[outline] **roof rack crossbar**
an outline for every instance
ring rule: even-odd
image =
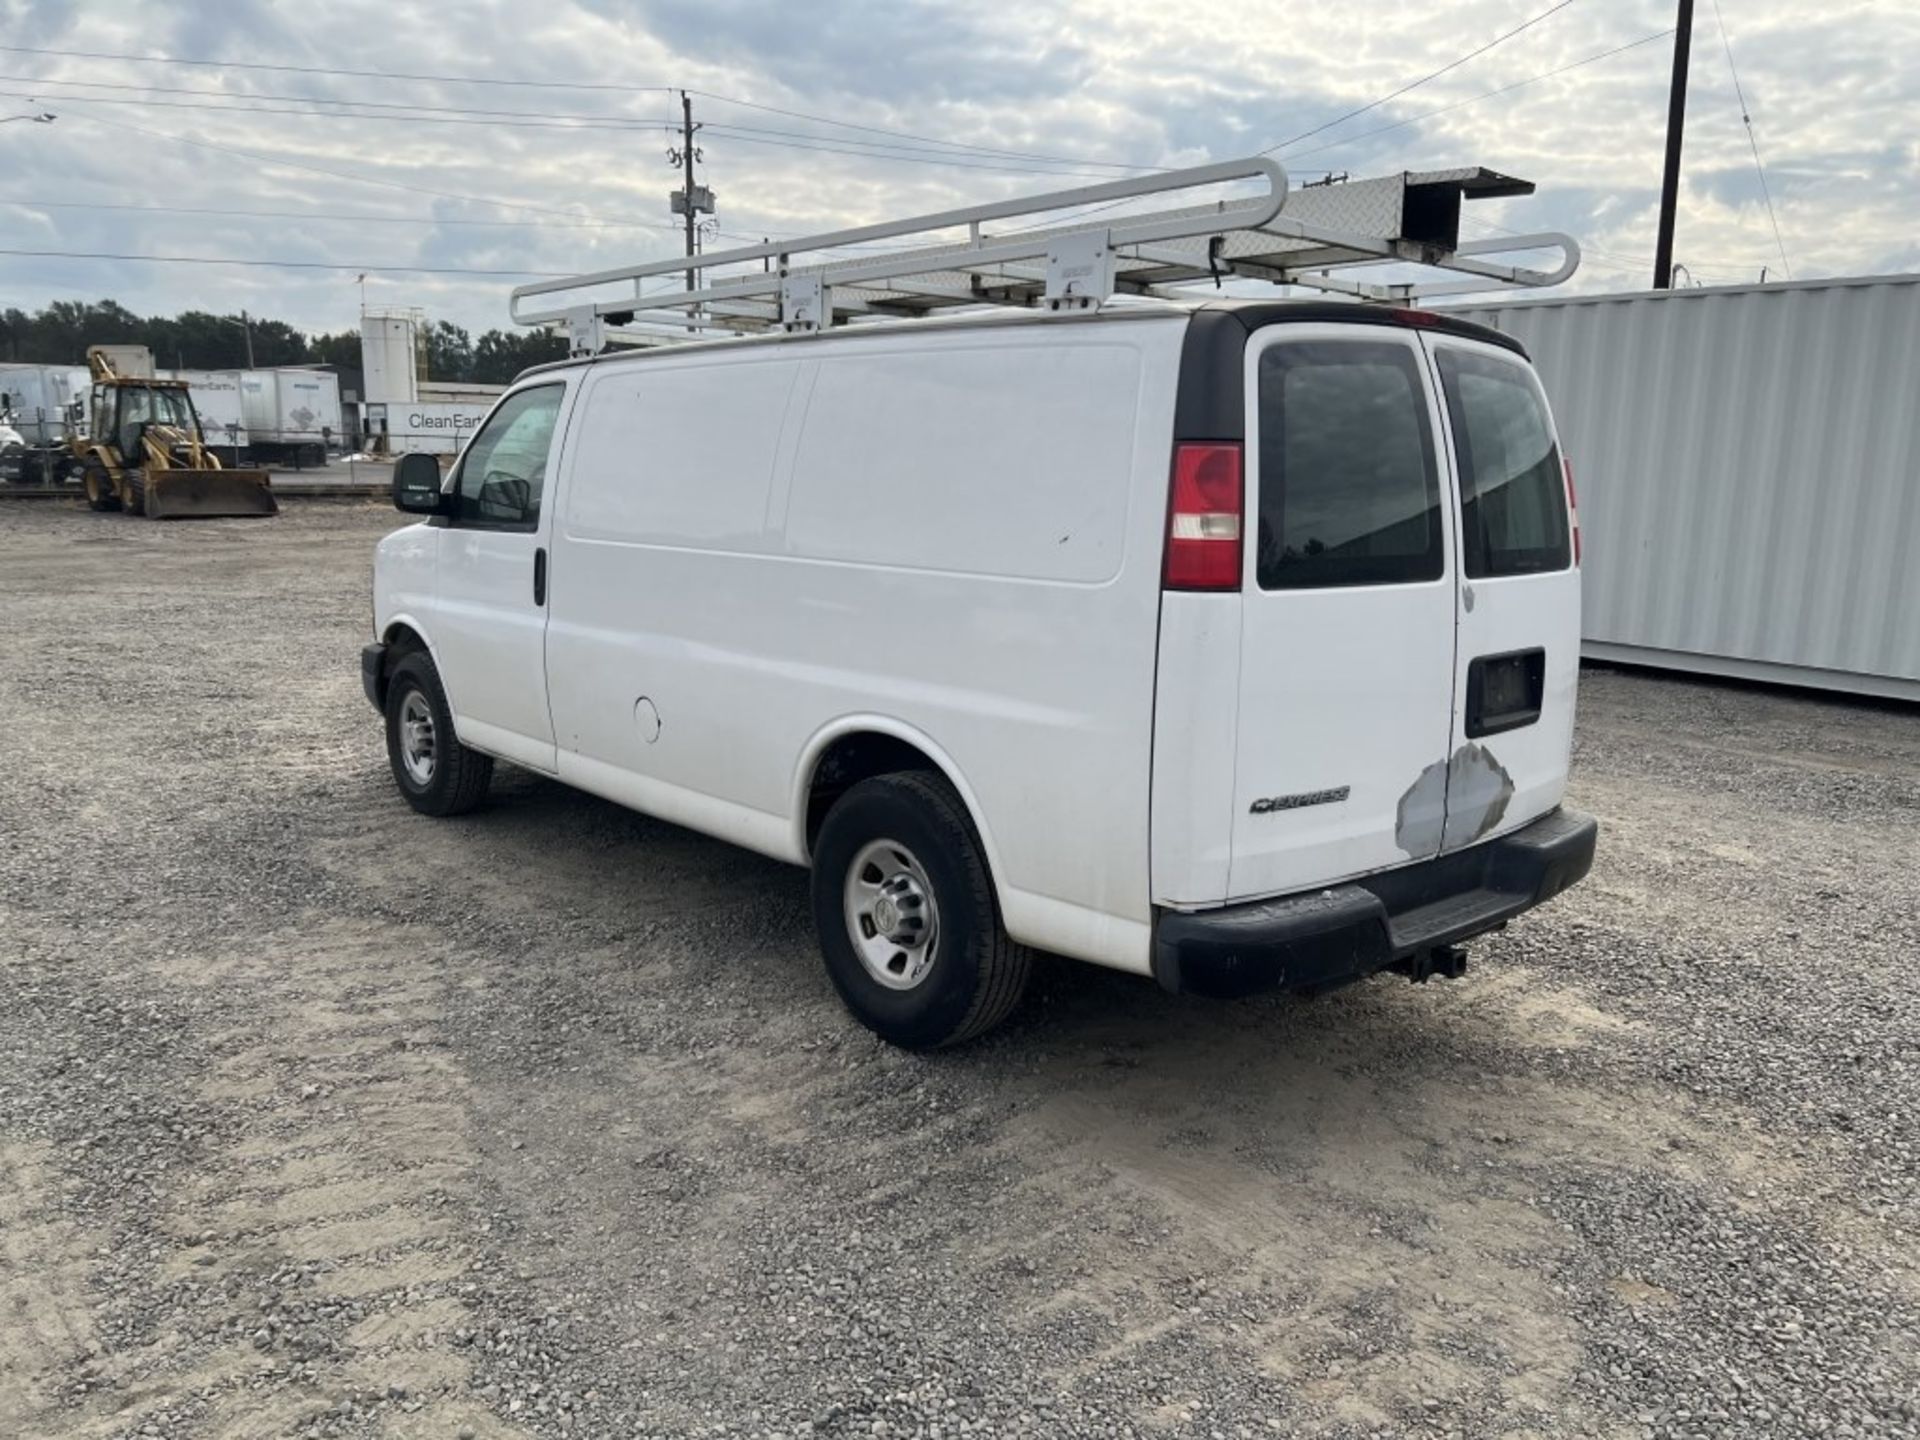
[[[676,257],[535,282],[514,289],[510,314],[520,324],[565,324],[578,354],[611,342],[624,326],[676,327],[677,334],[636,334],[636,343],[656,343],[720,332],[810,331],[838,324],[998,306],[1093,309],[1117,294],[1192,299],[1181,287],[1235,280],[1306,287],[1389,305],[1509,286],[1543,287],[1563,283],[1579,266],[1579,247],[1565,234],[1541,233],[1462,241],[1457,230],[1465,200],[1531,194],[1532,183],[1478,168],[1406,173],[1288,192],[1286,171],[1272,159],[1256,156],[686,257]],[[1100,214],[1124,202],[1246,185],[1264,185],[1264,193],[1142,213]],[[1465,278],[1449,282],[1372,283],[1335,272],[1382,265],[1445,271]],[[1515,256],[1557,249],[1561,263],[1547,271],[1516,263]],[[1020,217],[1031,223],[1000,231],[995,223]],[[886,243],[889,247],[848,256],[848,248]],[[686,288],[647,288],[651,279],[677,282]]]
[[[1008,258],[1044,257],[1048,232],[1039,228],[994,242],[977,228],[987,222],[1244,181],[1265,180],[1267,194],[1245,204],[1249,219],[1256,225],[1278,214],[1288,195],[1285,168],[1265,157],[1253,157],[968,207],[808,236],[534,282],[514,288],[510,312],[517,323],[547,323],[563,319],[568,306],[543,311],[523,310],[522,300],[655,276],[677,275],[772,259],[786,270],[793,256],[918,235],[925,236],[961,226],[972,226],[973,236],[965,247],[1005,254]],[[714,287],[679,292],[674,304],[694,304]],[[742,280],[745,286],[762,291],[779,270]],[[596,306],[603,314],[622,309],[619,301],[602,301]],[[648,296],[649,303],[662,303],[664,296]],[[1179,233],[1198,233],[1189,225]]]

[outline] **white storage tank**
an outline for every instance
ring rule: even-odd
[[[417,388],[420,371],[418,337],[424,324],[424,313],[416,310],[362,313],[361,322],[362,370],[366,402],[376,404],[404,405],[420,399]]]
[[[1920,275],[1902,275],[1516,302],[1454,311],[1517,337],[1530,352],[1549,395],[1576,478],[1584,545],[1584,654],[1588,657],[1920,701],[1920,375]]]

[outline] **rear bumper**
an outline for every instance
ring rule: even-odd
[[[363,689],[369,701],[376,710],[384,712],[385,705],[384,686],[384,662],[388,647],[383,643],[373,643],[363,647],[361,654]]]
[[[1428,860],[1305,894],[1196,912],[1161,912],[1156,926],[1152,960],[1154,976],[1171,991],[1230,997],[1271,989],[1311,990],[1340,985],[1492,929],[1577,883],[1591,868],[1599,828],[1595,818],[1562,807],[1502,838]]]

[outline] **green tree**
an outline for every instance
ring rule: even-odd
[[[241,317],[191,309],[170,317],[141,317],[113,300],[93,302],[55,301],[36,313],[11,307],[0,312],[0,361],[81,366],[90,344],[145,344],[161,367],[232,370],[246,367],[250,332],[255,366],[326,365],[352,376],[361,368],[360,336],[357,330],[306,335],[281,320],[250,316],[243,330]],[[487,330],[475,340],[461,327],[441,320],[425,331],[430,380],[505,385],[529,367],[566,357],[565,340],[544,330]]]
[[[330,366],[347,371],[359,371],[362,362],[361,339],[358,330],[347,330],[342,332],[318,334],[309,339],[307,347],[307,362],[313,364]]]
[[[443,320],[431,324],[425,332],[427,356],[427,379],[437,382],[468,382],[473,380],[474,350],[470,336],[464,328]]]
[[[544,330],[525,330],[507,331],[492,329],[483,333],[474,345],[472,380],[485,384],[507,384],[528,367],[566,358],[567,346],[565,340]]]

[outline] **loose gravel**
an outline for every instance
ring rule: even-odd
[[[878,1045],[840,1011],[815,956],[801,874],[503,767],[490,806],[456,822],[422,820],[399,801],[357,679],[371,543],[395,518],[372,506],[297,502],[275,521],[160,525],[44,504],[0,507],[0,714],[11,751],[0,806],[0,1437],[1137,1436],[1904,1436],[1920,1434],[1920,1000],[1920,719],[1913,711],[1593,669],[1585,676],[1573,800],[1603,818],[1603,855],[1587,884],[1475,946],[1466,979],[1225,1005],[1169,998],[1132,978],[1051,962],[1011,1024],[961,1052],[918,1058]]]

